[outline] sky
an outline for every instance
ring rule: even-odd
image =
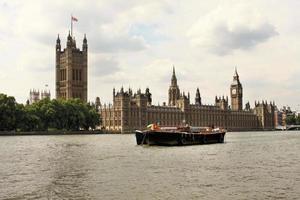
[[[144,91],[148,86],[152,95],[154,104],[161,104],[168,101],[168,89],[170,84],[173,64],[175,68],[180,91],[190,92],[193,103],[197,86],[199,87],[203,104],[214,104],[214,96],[229,96],[232,79],[236,66],[243,88],[243,98],[245,104],[248,100],[253,108],[254,101],[274,101],[280,107],[288,105],[295,110],[300,110],[300,66],[300,11],[300,0],[212,0],[208,1],[190,0],[186,1],[178,0],[104,0],[97,1],[87,0],[68,1],[54,0],[18,0],[0,0],[0,93],[4,93],[15,97],[18,102],[23,103],[28,99],[30,89],[49,89],[53,98],[55,97],[55,42],[59,33],[63,49],[66,44],[66,40],[70,26],[70,18],[71,14],[77,18],[79,22],[74,22],[74,35],[77,46],[81,48],[84,35],[86,33],[89,48],[88,53],[88,99],[93,102],[98,95],[102,103],[112,103],[112,89],[131,88],[135,91],[140,88]]]

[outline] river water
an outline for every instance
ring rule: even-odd
[[[227,133],[224,144],[218,144],[175,147],[147,147],[136,146],[134,135],[80,135],[58,136],[10,136],[0,137],[0,199],[131,199],[283,199],[300,199],[300,132],[244,132],[242,133]]]

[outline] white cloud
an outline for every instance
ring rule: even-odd
[[[119,71],[120,69],[119,64],[116,58],[113,57],[108,55],[100,55],[90,54],[89,56],[90,60],[89,65],[90,63],[90,74],[91,76],[102,77],[113,74]]]
[[[91,47],[91,51],[100,53],[101,52],[113,53],[131,51],[137,51],[144,50],[147,46],[143,38],[139,37],[124,35],[118,35],[110,36],[112,35],[97,34],[99,35],[93,37],[91,41],[97,41],[97,43],[92,45]]]
[[[181,90],[190,91],[193,98],[196,87],[200,88],[203,100],[207,103],[213,103],[215,95],[228,95],[234,69],[237,64],[244,90],[244,99],[253,103],[255,99],[261,98],[275,101],[280,104],[288,104],[295,105],[300,99],[286,90],[298,91],[296,78],[299,73],[299,53],[300,41],[298,37],[299,29],[297,20],[300,16],[298,9],[299,1],[292,0],[284,1],[262,0],[243,1],[239,0],[228,0],[224,1],[214,0],[207,1],[191,0],[187,3],[182,1],[164,0],[103,0],[99,1],[87,0],[77,1],[45,0],[41,1],[31,0],[22,1],[16,0],[1,0],[0,5],[0,45],[1,49],[0,60],[0,91],[16,97],[19,102],[26,102],[30,88],[42,89],[47,82],[52,93],[55,94],[55,40],[59,32],[64,49],[70,24],[70,13],[78,18],[78,22],[74,24],[74,35],[76,36],[77,46],[81,47],[84,33],[87,34],[89,49],[89,71],[88,96],[91,101],[98,95],[104,102],[112,102],[112,88],[121,86],[145,89],[148,85],[152,93],[154,102],[167,101],[167,94],[173,63],[175,67],[179,85]]]
[[[217,55],[224,55],[232,53],[232,51],[240,49],[244,50],[248,50],[278,34],[275,29],[275,27],[271,24],[254,8],[249,5],[249,3],[244,3],[243,1],[237,4],[233,4],[229,3],[221,5],[209,13],[205,16],[200,18],[190,29],[187,34],[192,44],[193,45],[202,47]]]

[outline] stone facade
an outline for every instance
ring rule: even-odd
[[[51,99],[51,96],[50,91],[42,90],[41,93],[41,99],[43,99],[47,98]]]
[[[59,35],[56,42],[56,98],[63,98],[65,99],[78,98],[87,103],[87,85],[88,81],[87,79],[88,57],[88,48],[86,36],[84,36],[82,48],[82,51],[76,47],[76,42],[74,38],[69,34],[67,40],[67,46],[62,52],[61,47]]]
[[[177,82],[174,67],[169,90],[169,96],[168,105],[152,105],[152,101],[151,94],[148,88],[143,94],[140,89],[134,94],[131,89],[125,92],[123,87],[117,92],[113,89],[113,104],[105,105],[101,106],[100,111],[102,119],[102,127],[111,131],[126,133],[131,132],[137,129],[143,129],[149,124],[159,122],[160,126],[177,126],[182,125],[183,121],[192,126],[197,126],[204,127],[211,126],[222,127],[232,131],[274,129],[274,104],[260,103],[255,103],[255,106],[252,110],[248,102],[245,109],[242,108],[242,87],[236,70],[230,89],[231,93],[231,107],[229,106],[228,97],[216,97],[214,105],[202,105],[199,88],[196,91],[195,104],[190,103],[190,96],[180,92]]]
[[[28,104],[32,104],[39,101],[39,100],[47,98],[51,99],[51,96],[50,91],[45,90],[41,90],[41,92],[38,90],[32,89],[31,91],[30,89]]]
[[[39,101],[40,99],[40,94],[39,90],[32,89],[31,91],[30,89],[29,99],[29,103],[32,104]]]

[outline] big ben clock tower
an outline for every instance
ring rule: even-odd
[[[239,80],[239,76],[236,69],[235,68],[235,73],[233,77],[233,81],[230,88],[231,100],[231,106],[232,110],[237,111],[239,111],[243,109],[243,99],[242,101],[243,95],[243,89],[241,84]]]

